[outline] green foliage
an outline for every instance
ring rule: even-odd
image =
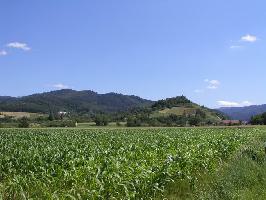
[[[122,126],[121,122],[116,122],[116,126],[120,127],[121,126]]]
[[[125,114],[125,117],[127,122],[127,126],[129,127],[150,126],[154,127],[159,126],[163,126],[172,127],[176,126],[180,127],[185,126],[213,125],[218,123],[222,119],[227,118],[218,111],[209,109],[203,106],[198,106],[200,105],[195,104],[189,100],[184,96],[178,96],[178,97],[166,99],[167,100],[160,100],[153,104],[151,108],[140,108],[131,110],[129,113]]]
[[[205,121],[206,117],[205,115],[196,114],[193,116],[187,115],[189,116],[183,115],[177,115],[171,114],[167,116],[151,117],[141,114],[140,114],[133,116],[129,116],[127,119],[127,126],[130,127],[149,126],[157,127],[156,126],[176,127],[193,126],[198,126],[204,124],[208,124],[209,121],[212,124],[209,120]]]
[[[168,127],[175,126],[186,126],[188,119],[186,116],[179,116],[171,114],[171,115],[163,117],[158,117],[157,119],[159,123],[164,125],[165,126],[170,126]]]
[[[29,120],[27,117],[22,117],[22,118],[18,120],[18,127],[21,128],[29,128],[30,125]]]
[[[152,107],[154,109],[160,109],[176,107],[186,105],[193,103],[184,96],[178,96],[173,98],[168,98],[164,100],[160,100],[153,104]]]
[[[139,119],[136,117],[128,117],[127,122],[127,127],[139,127],[143,124],[142,123],[141,119]]]
[[[189,120],[189,124],[192,126],[198,126],[200,124],[201,120],[202,119],[198,116],[192,116],[194,117],[190,117]]]
[[[162,129],[77,129],[0,129],[0,199],[89,199],[151,199],[156,198],[163,199],[163,193],[168,184],[174,181],[186,180],[192,187],[197,180],[198,174],[214,171],[219,167],[221,160],[225,160],[242,146],[248,143],[255,137],[261,133],[260,129],[187,129]]]
[[[250,123],[254,125],[266,125],[266,111],[265,113],[258,115],[252,117]]]
[[[76,121],[70,120],[52,120],[54,121],[49,121],[43,122],[39,125],[42,127],[76,127]]]
[[[254,140],[246,146],[244,147],[225,164],[216,172],[207,178],[206,181],[199,184],[194,192],[195,199],[213,200],[236,199],[259,199],[263,200],[266,199],[266,164],[264,148],[265,134],[262,138],[258,138]]]
[[[72,120],[81,123],[94,121],[99,126],[106,126],[110,120],[110,122],[127,122],[127,126],[131,127],[136,126],[180,126],[213,124],[223,118],[223,115],[219,112],[198,105],[190,101],[184,96],[179,96],[155,102],[149,101],[138,97],[112,93],[104,94],[98,94],[92,91],[78,91],[66,89],[63,90],[55,91],[18,98],[4,98],[4,100],[0,102],[0,110],[39,112],[49,114],[49,116],[41,117],[30,121],[33,123],[40,124],[48,124],[49,127],[53,125],[58,126],[58,122],[50,123],[45,121]],[[63,114],[60,115],[58,111],[65,111],[70,114],[65,115]],[[171,112],[164,113],[162,111],[169,109]],[[14,122],[11,118],[8,123]],[[184,115],[182,116],[173,116],[175,115]]]
[[[205,119],[206,117],[206,112],[205,112],[201,109],[196,109],[196,112],[195,116],[199,118]]]
[[[95,116],[94,121],[97,127],[98,126],[107,126],[109,122],[109,120],[108,116],[103,114],[100,114]]]
[[[19,112],[45,113],[49,114],[51,110],[55,113],[59,111],[65,110],[72,113],[77,113],[80,115],[87,114],[92,115],[103,112],[108,113],[112,113],[120,111],[125,111],[131,108],[136,107],[148,106],[152,104],[152,101],[141,99],[140,97],[124,95],[115,93],[101,94],[91,91],[77,91],[69,89],[64,89],[62,90],[48,92],[40,94],[35,94],[28,96],[17,98],[6,98],[2,101],[0,101],[0,110],[6,111]]]
[[[54,113],[50,111],[48,118],[49,122],[50,121],[56,120],[55,119]]]
[[[5,116],[2,118],[0,118],[0,122],[5,123],[9,123],[13,121],[13,120],[11,116]]]

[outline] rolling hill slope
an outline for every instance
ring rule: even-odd
[[[166,117],[171,115],[182,116],[188,116],[192,117],[199,116],[205,119],[205,121],[217,122],[227,118],[224,114],[217,110],[210,109],[206,107],[202,106],[199,105],[191,101],[185,97],[183,96],[179,96],[172,98],[168,98],[164,100],[161,100],[152,105],[152,109],[153,109],[151,116],[156,118],[157,117]]]
[[[178,97],[169,98],[155,102],[151,107],[147,107],[140,109],[134,110],[130,112],[126,115],[127,121],[127,126],[189,126],[210,125],[217,125],[221,123],[223,119],[227,119],[227,117],[219,111],[210,109],[192,102],[184,96],[176,96]]]

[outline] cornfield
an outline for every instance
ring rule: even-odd
[[[171,128],[156,129],[0,129],[0,199],[120,199],[151,199],[161,197],[168,184],[179,179],[187,179],[193,184],[197,178],[197,174],[204,172],[213,171],[225,160],[242,146],[261,133],[261,129],[249,128],[242,129],[230,128],[226,129],[198,128],[185,129]]]

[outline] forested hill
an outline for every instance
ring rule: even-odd
[[[149,100],[143,99],[139,97],[131,95],[124,95],[115,93],[99,94],[93,91],[87,90],[81,91],[77,91],[69,89],[64,89],[62,90],[52,91],[39,94],[35,94],[27,96],[15,98],[16,97],[0,97],[0,111],[23,112],[44,113],[48,113],[51,111],[63,111],[81,113],[93,113],[102,112],[109,113],[128,110],[137,107],[149,106],[153,104],[153,102]]]
[[[207,125],[216,125],[221,123],[223,119],[228,119],[225,115],[219,111],[210,109],[192,102],[184,96],[176,96],[178,97],[169,98],[155,102],[152,106],[140,109],[133,110],[133,111],[125,116],[128,120],[127,121],[127,126],[187,126],[192,125],[190,126]]]
[[[168,98],[164,100],[160,100],[154,103],[152,106],[153,113],[152,116],[157,117],[167,116],[172,115],[195,117],[196,116],[203,119],[213,121],[213,122],[222,120],[223,119],[227,119],[227,116],[217,110],[210,109],[204,106],[201,106],[191,101],[184,96],[179,96],[172,98]]]
[[[262,105],[255,105],[243,107],[229,107],[219,108],[219,110],[227,115],[232,119],[243,120],[248,121],[250,120],[252,116],[258,115],[263,113],[266,112],[266,104]]]

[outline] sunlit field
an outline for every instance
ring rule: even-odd
[[[264,128],[170,128],[142,129],[137,129],[0,129],[0,199],[27,199],[31,198],[38,199],[133,199],[162,198],[168,186],[181,180],[186,180],[192,187],[198,180],[199,175],[215,172],[223,162],[225,162],[241,148],[262,135],[266,132]]]

